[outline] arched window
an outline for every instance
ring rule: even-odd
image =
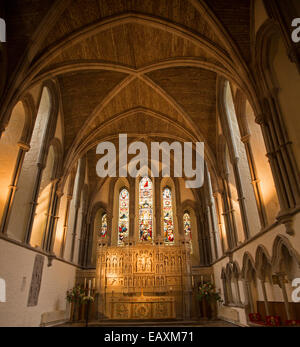
[[[101,225],[100,237],[102,238],[106,238],[107,234],[107,215],[105,212],[102,216]]]
[[[170,189],[169,188],[165,188],[163,192],[163,207],[164,233],[164,237],[165,243],[173,243],[174,241],[174,224],[173,219],[172,198],[172,194]]]
[[[119,222],[118,241],[118,245],[122,245],[124,241],[124,239],[128,237],[129,227],[129,193],[127,189],[123,189],[120,193],[119,198]]]
[[[185,212],[183,217],[184,231],[185,234],[188,238],[190,242],[191,252],[192,255],[192,240],[191,223],[191,218],[189,212]]]
[[[152,237],[153,237],[152,233],[153,205],[153,193],[152,182],[149,177],[145,177],[140,181],[139,190],[139,223],[140,241],[152,241]]]

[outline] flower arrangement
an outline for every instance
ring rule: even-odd
[[[72,289],[67,291],[66,296],[66,298],[69,303],[76,302],[82,302],[82,300],[84,296],[84,291],[80,286],[76,286]]]
[[[211,302],[213,301],[218,302],[223,302],[223,301],[219,294],[215,290],[215,285],[210,282],[206,282],[199,285],[198,292],[198,300],[201,301],[204,299]]]

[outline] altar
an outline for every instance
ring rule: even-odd
[[[96,308],[98,319],[125,320],[150,320],[173,319],[189,319],[191,310],[192,282],[189,243],[184,242],[173,245],[140,243],[135,245],[131,244],[117,247],[110,246],[105,243],[99,243],[97,251],[97,266],[95,271],[80,271],[77,275],[77,283],[83,283],[88,277],[95,285],[94,291],[97,295]]]
[[[111,314],[110,319],[123,320],[131,320],[129,319],[138,320],[166,319],[176,319],[175,308],[175,297],[152,297],[150,296],[146,297],[142,295],[140,297],[132,298],[112,298],[110,302],[111,308],[110,312]]]

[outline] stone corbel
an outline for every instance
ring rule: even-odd
[[[54,254],[50,254],[46,257],[48,258],[48,262],[47,266],[50,267],[51,267],[54,259],[56,259],[56,256]]]
[[[293,226],[293,216],[284,216],[280,217],[279,215],[278,220],[279,222],[285,225],[287,235],[294,236],[295,234],[295,232]]]

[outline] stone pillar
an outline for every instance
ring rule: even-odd
[[[249,280],[245,280],[245,284],[247,295],[248,300],[250,307],[250,309],[251,313],[255,313],[255,309],[252,295],[251,284]]]
[[[6,235],[7,233],[7,228],[10,215],[12,206],[14,200],[15,194],[18,188],[18,183],[25,155],[28,151],[29,151],[30,147],[29,145],[21,142],[18,143],[19,149],[19,150],[17,158],[16,163],[8,193],[6,203],[4,209],[1,226],[1,228],[0,232]]]
[[[218,231],[219,229],[221,243],[222,251],[223,255],[225,252],[225,246],[223,237],[222,233],[223,227],[223,225],[221,221],[221,217],[219,205],[217,193],[213,193],[214,202],[215,202],[216,211],[218,222]]]
[[[241,301],[240,290],[239,286],[238,279],[237,277],[234,277],[234,283],[237,296],[237,304],[240,305],[241,305]]]
[[[89,254],[90,236],[90,235],[92,232],[93,225],[91,221],[87,219],[86,224],[85,230],[84,247],[82,259],[82,265],[86,267],[88,266]],[[107,236],[108,238],[108,235]]]
[[[233,162],[232,163],[234,174],[235,179],[239,205],[240,207],[242,223],[243,223],[243,228],[245,240],[248,240],[250,237],[249,227],[246,209],[245,202],[245,198],[243,193],[243,189],[240,174],[238,164],[239,158],[234,158]]]
[[[130,185],[129,206],[129,240],[132,241],[135,239],[135,215],[136,195],[136,181],[135,179],[131,179],[130,181]]]
[[[210,217],[212,228],[212,234],[214,247],[215,257],[217,260],[219,257],[217,243],[217,234],[218,232],[215,223],[213,212],[213,205],[211,201],[208,206],[209,210]]]
[[[265,103],[266,112],[268,112],[268,117],[258,116],[255,121],[260,124],[265,142],[272,171],[281,209],[281,211],[278,216],[279,220],[287,215],[290,209],[292,209],[300,205],[300,190],[298,182],[299,171],[292,152],[291,143],[288,141],[284,125],[278,114],[276,109],[274,109],[276,103],[272,95]],[[293,234],[289,219],[284,219],[283,222],[286,225],[288,234]]]
[[[264,302],[266,314],[268,316],[270,315],[269,304],[268,300],[267,295],[265,284],[265,281],[264,280],[260,280],[261,285],[264,299]]]
[[[283,273],[279,273],[275,274],[277,275],[279,282],[279,284],[281,288],[284,300],[284,303],[287,316],[287,319],[290,320],[292,319],[290,310],[288,297],[285,284],[285,274]]]
[[[30,204],[31,205],[29,215],[26,231],[25,242],[26,244],[30,244],[31,237],[33,224],[35,216],[35,213],[38,202],[39,193],[41,182],[42,177],[42,173],[45,167],[45,165],[41,163],[37,163],[37,168],[38,168],[33,191],[32,200]]]
[[[228,299],[228,294],[226,280],[225,278],[222,278],[222,282],[224,294],[224,305],[228,305],[229,304]]]
[[[84,206],[83,207],[81,213],[82,214],[80,230],[80,237],[78,241],[79,241],[79,246],[78,263],[79,265],[83,265],[84,248],[86,236],[87,215],[87,209],[86,205]]]
[[[232,205],[231,198],[231,193],[229,187],[227,178],[223,179],[223,183],[224,189],[222,194],[223,208],[223,214],[225,218],[227,239],[229,248],[232,249],[237,246],[237,235],[235,219],[234,212]]]
[[[259,180],[256,167],[252,149],[250,142],[250,135],[248,134],[241,138],[241,140],[244,144],[247,157],[249,166],[252,183],[253,188],[259,215],[260,221],[262,227],[266,227],[268,223],[264,204],[263,197],[260,184],[260,180]]]
[[[74,257],[75,247],[77,231],[78,217],[80,205],[80,203],[78,200],[75,205],[75,210],[74,223],[72,237],[71,253],[70,260],[72,262],[74,261]]]
[[[158,239],[164,236],[163,234],[162,236],[161,223],[162,218],[161,213],[162,209],[161,204],[161,179],[162,178],[158,177],[154,179],[154,184],[155,204],[155,209],[156,233],[155,237]]]
[[[64,254],[66,243],[67,234],[69,217],[71,201],[72,201],[72,195],[67,195],[67,200],[65,212],[63,228],[63,235],[61,247],[60,252],[60,257],[63,258],[64,256]]]
[[[49,253],[53,252],[53,247],[54,243],[56,226],[58,218],[57,214],[59,205],[60,199],[63,193],[57,191],[59,182],[59,180],[52,181],[51,195],[49,207],[49,211],[43,241],[43,249]]]

